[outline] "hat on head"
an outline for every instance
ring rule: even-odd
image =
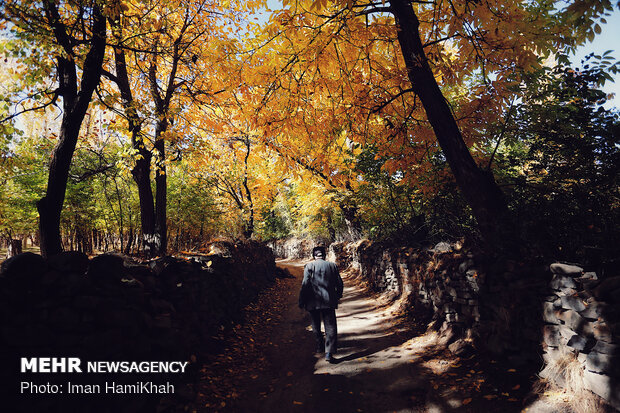
[[[318,257],[325,258],[326,254],[326,252],[325,247],[321,246],[318,246],[313,248],[312,253],[313,257],[316,258]]]

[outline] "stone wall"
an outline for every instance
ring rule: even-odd
[[[400,299],[417,310],[422,308],[432,327],[446,334],[450,350],[457,354],[476,349],[480,352],[504,359],[533,375],[545,367],[539,375],[558,387],[576,391],[587,389],[600,396],[615,408],[620,409],[620,307],[620,276],[613,276],[600,280],[595,273],[585,272],[579,267],[562,264],[547,265],[542,258],[525,262],[489,256],[459,244],[440,243],[430,249],[396,247],[367,240],[352,243],[335,243],[330,245],[328,259],[336,262],[341,270],[347,269],[363,279],[372,290]],[[572,362],[572,368],[567,370],[567,362]]]
[[[275,280],[275,261],[270,249],[257,243],[232,244],[219,241],[203,254],[183,258],[166,257],[146,262],[139,262],[121,255],[105,254],[89,259],[86,255],[76,252],[66,252],[48,259],[32,253],[22,254],[3,262],[0,273],[0,376],[2,389],[15,403],[15,411],[164,411],[160,397],[94,397],[90,398],[52,395],[22,396],[17,392],[20,381],[62,383],[69,380],[73,383],[98,384],[107,380],[132,384],[139,380],[160,382],[170,381],[181,386],[199,378],[198,366],[201,358],[218,349],[224,330],[241,321],[242,309]],[[19,357],[79,357],[84,361],[104,361],[193,360],[189,372],[183,375],[69,375],[19,374]],[[179,387],[173,397],[192,398],[193,394]],[[184,405],[182,399],[169,403],[173,405]]]
[[[366,281],[371,289],[378,292],[386,292],[400,296],[403,286],[402,280],[409,279],[404,274],[407,270],[407,249],[389,249],[380,243],[374,243],[368,240],[362,240],[355,243],[344,243],[332,244],[329,249],[328,259],[334,259],[340,269],[349,268],[354,271]]]
[[[316,242],[307,239],[291,237],[289,238],[282,239],[269,242],[268,244],[276,258],[285,259],[310,259],[312,256],[312,249]]]
[[[435,326],[440,329],[457,331],[462,334],[480,323],[480,312],[478,298],[481,284],[484,279],[484,273],[479,270],[474,260],[473,252],[468,251],[461,246],[442,243],[431,249],[422,249],[410,247],[390,247],[380,243],[374,243],[368,240],[362,240],[355,243],[347,244],[331,244],[328,257],[336,262],[341,269],[348,268],[362,278],[372,290],[388,294],[393,297],[402,298],[416,306],[425,308]]]
[[[539,365],[540,339],[543,321],[540,309],[547,294],[550,277],[542,264],[532,263],[527,264],[487,257],[480,251],[476,251],[459,243],[451,244],[442,242],[429,249],[406,247],[395,247],[365,240],[349,244],[339,243],[331,245],[328,258],[336,262],[341,269],[348,268],[364,280],[371,289],[402,300],[419,311],[419,315],[426,315],[434,328],[446,334],[449,343],[459,341],[450,348],[456,352],[462,352],[466,346],[475,346],[497,357],[501,357],[520,365]]]
[[[544,359],[547,365],[540,375],[560,387],[570,386],[587,388],[607,401],[617,409],[620,409],[620,309],[617,305],[620,301],[620,275],[600,280],[595,272],[584,272],[581,267],[562,264],[551,264],[550,269],[553,274],[551,285],[552,293],[544,301]],[[571,369],[566,368],[569,362],[573,364]],[[573,371],[570,377],[566,376]]]

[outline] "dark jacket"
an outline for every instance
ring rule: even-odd
[[[305,265],[304,272],[304,276],[300,293],[299,302],[300,308],[304,308],[309,311],[319,309],[337,308],[339,299],[343,296],[343,282],[340,276],[338,268],[334,263],[319,258]]]

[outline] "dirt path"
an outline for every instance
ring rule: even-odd
[[[345,288],[343,298],[337,311],[338,323],[339,351],[337,355],[338,363],[334,365],[326,363],[321,355],[313,355],[314,341],[307,313],[297,307],[297,289],[293,289],[287,300],[287,312],[279,328],[274,335],[274,342],[285,343],[267,352],[275,382],[270,386],[273,390],[265,397],[250,396],[242,405],[245,411],[270,412],[327,412],[331,411],[372,412],[381,411],[389,405],[391,411],[403,411],[410,403],[411,394],[426,390],[412,378],[416,375],[401,348],[394,347],[408,340],[401,332],[393,330],[388,314],[378,309],[376,301],[361,294],[345,279]],[[301,282],[303,265],[298,263],[282,264],[296,276],[297,285]]]
[[[289,270],[295,278],[282,280],[259,301],[247,327],[238,332],[237,339],[215,364],[216,369],[206,369],[204,381],[211,385],[203,388],[202,411],[259,412],[269,413],[290,412],[491,412],[520,412],[524,393],[521,389],[522,378],[508,370],[500,385],[491,383],[486,366],[481,368],[476,358],[460,359],[447,352],[434,334],[421,334],[413,328],[402,328],[412,323],[394,324],[394,308],[362,293],[350,278],[344,275],[344,296],[337,311],[339,346],[336,364],[327,364],[321,355],[313,355],[314,343],[308,314],[297,307],[297,297],[303,269],[303,263],[283,261],[277,265]]]

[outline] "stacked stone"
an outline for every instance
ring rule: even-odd
[[[327,259],[331,261],[336,263],[341,271],[345,270],[352,265],[353,255],[353,251],[352,244],[347,242],[337,242],[329,245]]]
[[[616,304],[620,301],[620,276],[611,277],[600,281],[594,272],[584,272],[581,267],[557,263],[550,266],[553,277],[550,284],[553,294],[548,297],[544,304],[544,352],[543,357],[548,366],[541,372],[540,377],[557,380],[555,384],[563,388],[565,384],[561,375],[550,376],[554,363],[570,354],[582,365],[584,386],[607,401],[616,408],[620,410],[620,341],[618,337],[620,330],[620,312]]]
[[[402,264],[407,264],[403,259],[400,249],[391,249],[379,242],[374,243],[368,240],[361,240],[351,246],[350,250],[351,260],[351,269],[360,275],[368,284],[373,291],[380,292],[387,292],[395,296],[400,295],[403,276],[401,272]]]
[[[315,242],[307,239],[292,237],[273,241],[268,244],[276,258],[285,259],[310,259],[312,255],[312,249],[315,244],[320,244],[320,242]]]
[[[337,245],[333,247],[334,255],[338,253],[345,256],[341,261],[350,263],[350,268],[359,274],[374,291],[387,293],[397,296],[415,291],[414,301],[431,311],[433,320],[437,327],[465,330],[476,326],[480,321],[479,301],[478,297],[483,276],[475,267],[472,253],[464,254],[460,252],[454,254],[452,244],[440,243],[434,248],[427,251],[406,247],[390,248],[380,243],[374,243],[367,240],[362,240],[348,246]],[[428,263],[443,261],[436,269]]]
[[[474,338],[478,345],[498,357],[505,357],[516,364],[534,363],[539,359],[540,331],[541,322],[540,305],[548,281],[540,277],[541,269],[537,267],[514,269],[515,263],[496,262],[496,267],[491,267],[481,257],[475,258],[473,252],[456,245],[443,242],[428,250],[412,248],[396,248],[363,240],[349,246],[334,248],[352,257],[344,260],[351,263],[349,268],[360,275],[374,290],[407,299],[413,305],[418,317],[428,317],[434,329],[444,332],[455,342],[455,351],[459,353],[471,345]],[[495,275],[487,280],[485,275],[488,270]]]
[[[253,300],[262,289],[273,282],[275,274],[275,260],[269,248],[254,243],[222,246],[220,253],[186,259],[167,257],[143,263],[116,254],[105,254],[90,259],[82,253],[67,252],[45,259],[33,253],[22,254],[2,262],[0,275],[0,363],[3,367],[0,377],[4,390],[11,394],[24,379],[41,380],[39,376],[29,378],[19,374],[19,357],[80,357],[85,362],[107,360],[120,361],[187,360],[209,354],[217,347],[222,329],[239,322],[243,307]],[[49,411],[45,403],[63,403],[67,401],[61,397],[51,397],[47,400],[30,399],[35,405],[17,404],[27,406],[23,411]],[[118,398],[100,406],[89,406],[88,411],[121,407],[127,400]],[[157,399],[137,398],[126,411],[143,411],[135,403],[158,403]],[[98,377],[73,376],[67,379],[72,382],[97,383]],[[197,380],[198,372],[174,376],[170,380]],[[136,377],[121,375],[112,378],[118,382],[136,383]],[[51,381],[60,380],[55,374]]]
[[[406,269],[406,263],[395,263],[393,259],[391,251],[387,250],[384,250],[379,259],[378,266],[374,267],[377,271],[374,277],[375,283],[375,288],[379,290],[393,292],[396,294],[400,294],[398,274],[404,265]]]
[[[615,408],[620,409],[620,309],[617,305],[620,300],[620,276],[607,277],[601,281],[594,272],[584,272],[580,267],[563,264],[551,264],[551,280],[543,262],[520,263],[509,260],[493,260],[485,263],[480,255],[475,259],[472,253],[453,252],[451,244],[441,243],[426,252],[409,248],[389,248],[379,243],[363,240],[356,243],[332,248],[335,258],[345,255],[341,261],[360,274],[375,291],[402,294],[409,287],[414,286],[414,302],[428,308],[436,328],[465,333],[476,338],[479,346],[497,357],[502,357],[522,366],[536,366],[540,357],[540,330],[543,332],[543,357],[548,366],[539,375],[555,380],[558,387],[566,387],[561,374],[550,374],[554,363],[565,363],[568,354],[581,364],[583,372],[583,386],[604,399]],[[462,351],[461,339],[453,343],[455,351]],[[481,266],[491,275],[488,279],[478,270]]]
[[[361,260],[362,253],[371,243],[369,240],[363,239],[354,243],[350,243],[342,249],[342,254],[349,256],[342,259],[351,261],[347,269],[352,273],[360,276],[367,271],[363,268],[365,265]],[[364,280],[370,283],[370,280]]]
[[[542,303],[547,295],[550,278],[547,274],[548,265],[538,259],[528,262],[516,261],[505,257],[487,256],[480,254],[475,259],[484,268],[487,275],[484,283],[480,283],[479,299],[480,305],[480,321],[476,334],[476,346],[488,355],[508,362],[513,365],[518,365],[521,372],[537,372],[540,361],[540,334],[543,324],[541,311]]]
[[[465,331],[467,329],[474,328],[480,323],[479,298],[480,287],[484,277],[482,273],[475,268],[473,256],[470,252],[464,260],[451,270],[443,268],[439,273],[424,271],[416,277],[419,281],[418,288],[418,302],[432,309],[433,320],[437,326],[443,329],[448,329]],[[447,253],[449,251],[440,251],[434,250],[433,254],[438,255]]]

